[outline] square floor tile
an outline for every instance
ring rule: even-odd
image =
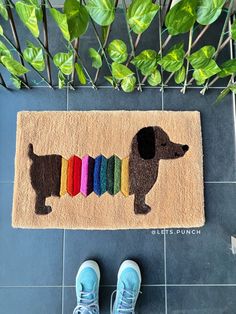
[[[1,106],[0,107],[0,142],[1,152],[0,175],[0,181],[13,181],[14,175],[14,160],[15,152],[16,130],[16,117],[18,111],[27,110],[40,110],[38,111],[47,110],[66,110],[66,90],[53,90],[46,88],[34,88],[31,90],[9,91],[6,92],[0,91]]]
[[[236,304],[236,300],[235,296],[236,292],[236,287],[199,287],[168,287],[168,313],[172,314],[176,313],[181,314],[231,314],[235,313]]]
[[[229,95],[218,105],[214,103],[220,90],[214,89],[209,90],[205,96],[200,95],[198,89],[188,89],[185,95],[181,94],[179,89],[166,89],[164,93],[164,109],[177,111],[196,110],[201,112],[202,131],[203,139],[204,169],[204,177],[205,181],[236,181],[236,159],[234,123],[234,114],[231,94]]]
[[[69,110],[160,110],[162,106],[162,97],[161,93],[157,90],[151,89],[146,89],[142,92],[137,91],[131,94],[126,93],[112,89],[106,89],[92,90],[89,88],[82,88],[75,91],[69,91]]]
[[[235,208],[236,200],[236,184],[205,184],[205,198],[206,224],[201,230],[201,234],[178,234],[166,235],[167,269],[167,284],[236,284],[236,256],[231,253],[231,235],[235,234],[236,230],[235,224],[236,218],[236,212]]]
[[[32,286],[39,285],[61,285],[62,281],[62,247],[63,231],[59,230],[39,230],[13,229],[11,225],[12,189],[14,184],[0,184],[0,207],[1,211],[0,218],[0,250],[1,254],[0,263],[0,286],[20,286],[28,285]]]
[[[57,314],[61,313],[61,288],[0,288],[0,300],[1,308],[0,312],[6,314],[43,314]]]
[[[141,287],[142,294],[140,294],[136,305],[135,312],[137,314],[165,314],[165,296],[163,287],[148,287],[144,286],[146,287]],[[100,287],[100,295],[99,299],[100,311],[101,314],[110,314],[110,300],[112,292],[115,290],[115,287]],[[65,288],[64,291],[65,292],[64,296],[65,300],[64,305],[64,314],[72,313],[76,303],[75,288]]]
[[[164,268],[163,245],[163,235],[153,235],[151,230],[124,230],[122,231],[66,231],[65,244],[65,285],[74,285],[76,274],[81,263],[87,259],[93,259],[97,261],[101,268],[101,284],[112,285],[116,284],[117,276],[117,272],[120,265],[125,259],[132,259],[138,262],[142,271],[143,283],[148,284],[164,283]]]

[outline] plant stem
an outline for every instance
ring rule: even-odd
[[[42,0],[42,4],[43,18],[43,25],[44,41],[44,45],[48,50],[48,32],[47,21],[46,8],[46,4],[45,0]],[[46,55],[46,63],[48,79],[49,83],[52,84],[51,70],[49,57],[47,53]]]
[[[11,29],[12,33],[15,43],[16,46],[19,51],[21,51],[18,35],[17,33],[11,8],[8,4],[7,6],[7,0],[6,3],[6,7],[8,14],[9,18],[9,22]],[[20,55],[19,54],[19,58],[22,65],[24,66],[24,61],[22,56]],[[25,73],[23,76],[24,82],[28,85],[27,77]]]
[[[226,28],[228,23],[230,19],[232,9],[234,2],[234,0],[231,0],[228,9],[227,15],[222,29],[220,37],[218,44],[217,49],[214,55],[213,54],[213,59],[216,61],[219,54],[222,49],[221,48],[225,33]],[[209,83],[209,79],[208,78],[203,88],[200,92],[203,96],[208,88]]]
[[[0,84],[3,88],[8,89],[4,80],[1,73],[0,74]]]
[[[109,37],[111,32],[111,28],[113,23],[111,23],[108,27],[105,39],[103,45],[103,49],[104,51],[106,47],[108,42]],[[98,69],[97,70],[94,78],[94,82],[95,84],[97,80],[99,75],[100,71],[101,68],[100,68]],[[116,11],[119,0],[116,0],[115,5],[115,13]],[[103,52],[103,51],[102,51],[101,56],[102,60],[104,55]]]
[[[189,32],[189,40],[187,53],[184,55],[187,57],[190,55],[192,43],[193,35],[193,27],[192,27]],[[186,70],[184,84],[183,88],[181,90],[182,93],[185,94],[187,86],[188,75],[189,67],[189,61],[187,58]]]
[[[126,9],[127,11],[125,0],[122,0],[123,8],[125,16],[126,23],[127,29],[128,34],[131,48],[132,52],[132,57],[135,57],[135,51],[132,38],[131,33],[131,31],[128,23]],[[142,88],[139,75],[137,67],[135,66],[136,73],[138,81],[138,90],[142,92]]]
[[[11,41],[6,35],[3,35],[3,37],[8,43],[18,54],[21,58],[23,58],[23,54],[22,53]],[[51,87],[52,88],[53,88],[51,84],[48,82],[46,78],[44,78],[42,74],[29,63],[27,61],[27,63],[40,77],[43,81],[47,83],[47,85]],[[31,88],[27,85],[29,84],[24,83],[25,86],[28,86],[28,88]]]

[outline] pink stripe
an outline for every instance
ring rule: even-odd
[[[88,177],[89,155],[87,155],[83,157],[82,161],[81,178],[81,183],[80,192],[85,196],[89,195],[88,194],[87,186],[88,184]]]

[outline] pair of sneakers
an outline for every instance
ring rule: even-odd
[[[131,260],[125,260],[121,265],[118,272],[117,287],[116,291],[114,291],[111,297],[111,306],[110,308],[111,314],[134,314],[137,299],[140,292],[141,280],[141,275],[139,267],[137,263]],[[99,290],[100,272],[98,264],[92,260],[86,260],[80,267],[77,274],[76,279],[76,287],[77,305],[74,310],[73,314],[99,314]]]

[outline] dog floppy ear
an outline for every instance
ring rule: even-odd
[[[141,158],[145,159],[145,160],[154,158],[155,154],[155,133],[153,127],[144,127],[138,131],[137,136],[138,150]]]

